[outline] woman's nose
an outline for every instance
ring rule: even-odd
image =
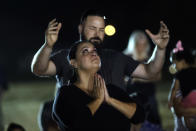
[[[97,57],[97,52],[95,51],[91,51],[91,52],[92,55],[96,55]]]

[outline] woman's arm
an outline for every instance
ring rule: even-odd
[[[176,97],[176,93],[178,89],[179,91],[179,85],[180,87],[179,80],[175,79],[174,78],[171,88],[171,90],[168,97],[168,105],[170,109],[172,107],[174,102],[174,98]]]
[[[184,108],[181,102],[174,102],[174,109],[177,116],[182,116],[189,117],[196,116],[196,108]]]
[[[143,108],[137,104],[132,102],[133,103],[129,102],[124,102],[117,99],[109,96],[105,87],[105,94],[104,98],[106,103],[107,103],[116,109],[123,114],[129,119],[130,119],[130,122],[134,124],[138,124],[144,122],[145,118],[145,113]]]
[[[110,97],[107,101],[108,104],[112,106],[118,110],[128,118],[131,119],[134,114],[136,111],[137,106],[136,105],[135,103],[128,103],[120,101],[114,98]]]
[[[113,97],[109,96],[109,94],[107,90],[106,86],[104,86],[104,101],[109,105],[110,105],[119,111],[123,114],[128,118],[131,119],[135,114],[138,107],[137,107],[136,103],[132,102],[124,102]],[[115,88],[113,87],[112,87],[113,89]],[[121,94],[124,95],[126,94]]]

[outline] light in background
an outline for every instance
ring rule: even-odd
[[[114,26],[112,25],[107,25],[105,28],[105,34],[109,36],[113,36],[116,32],[116,30]]]

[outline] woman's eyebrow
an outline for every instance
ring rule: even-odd
[[[81,48],[80,51],[81,51],[86,48],[89,49],[87,48],[91,48],[91,46],[85,46]],[[93,49],[95,48],[93,47],[92,47]]]

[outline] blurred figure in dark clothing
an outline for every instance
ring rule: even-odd
[[[25,131],[24,127],[22,125],[15,123],[10,123],[8,127],[7,131]]]
[[[4,93],[8,88],[8,84],[6,74],[4,70],[3,71],[3,67],[0,66],[0,131],[3,131],[4,129],[3,119],[2,108],[2,98]]]
[[[176,120],[181,119],[183,122],[183,126],[184,126],[190,130],[196,130],[196,113],[188,111],[192,108],[196,108],[196,91],[195,82],[196,80],[194,76],[196,74],[195,61],[195,57],[192,53],[192,49],[191,51],[190,48],[184,47],[181,40],[180,40],[176,43],[176,47],[171,51],[170,58],[171,63],[173,66],[175,71],[173,75],[173,83],[172,83],[170,92],[168,98],[168,105],[174,115],[175,123],[175,129],[179,131],[181,127],[179,122]],[[187,110],[187,113],[183,114],[182,112],[180,113],[178,108],[179,108],[175,103],[181,104],[183,109]]]
[[[127,91],[131,94],[129,95],[133,98],[142,105],[143,105],[146,110],[146,120],[143,124],[137,125],[133,125],[131,131],[146,131],[151,130],[158,131],[162,130],[161,119],[159,113],[158,106],[156,98],[156,86],[154,82],[155,81],[160,80],[161,74],[157,77],[156,75],[153,81],[149,81],[141,79],[135,78],[129,79],[125,78],[125,82],[127,83]],[[139,30],[134,30],[136,31],[133,31],[129,38],[128,46],[127,47],[123,52],[124,54],[129,56],[133,58],[133,59],[143,63],[146,63],[150,56],[150,42],[148,38],[144,32]]]
[[[49,101],[45,101],[41,106],[38,118],[38,122],[40,130],[41,131],[60,131],[60,129],[58,127],[57,123],[53,120],[52,115],[52,111],[53,101],[55,100],[47,100]]]

